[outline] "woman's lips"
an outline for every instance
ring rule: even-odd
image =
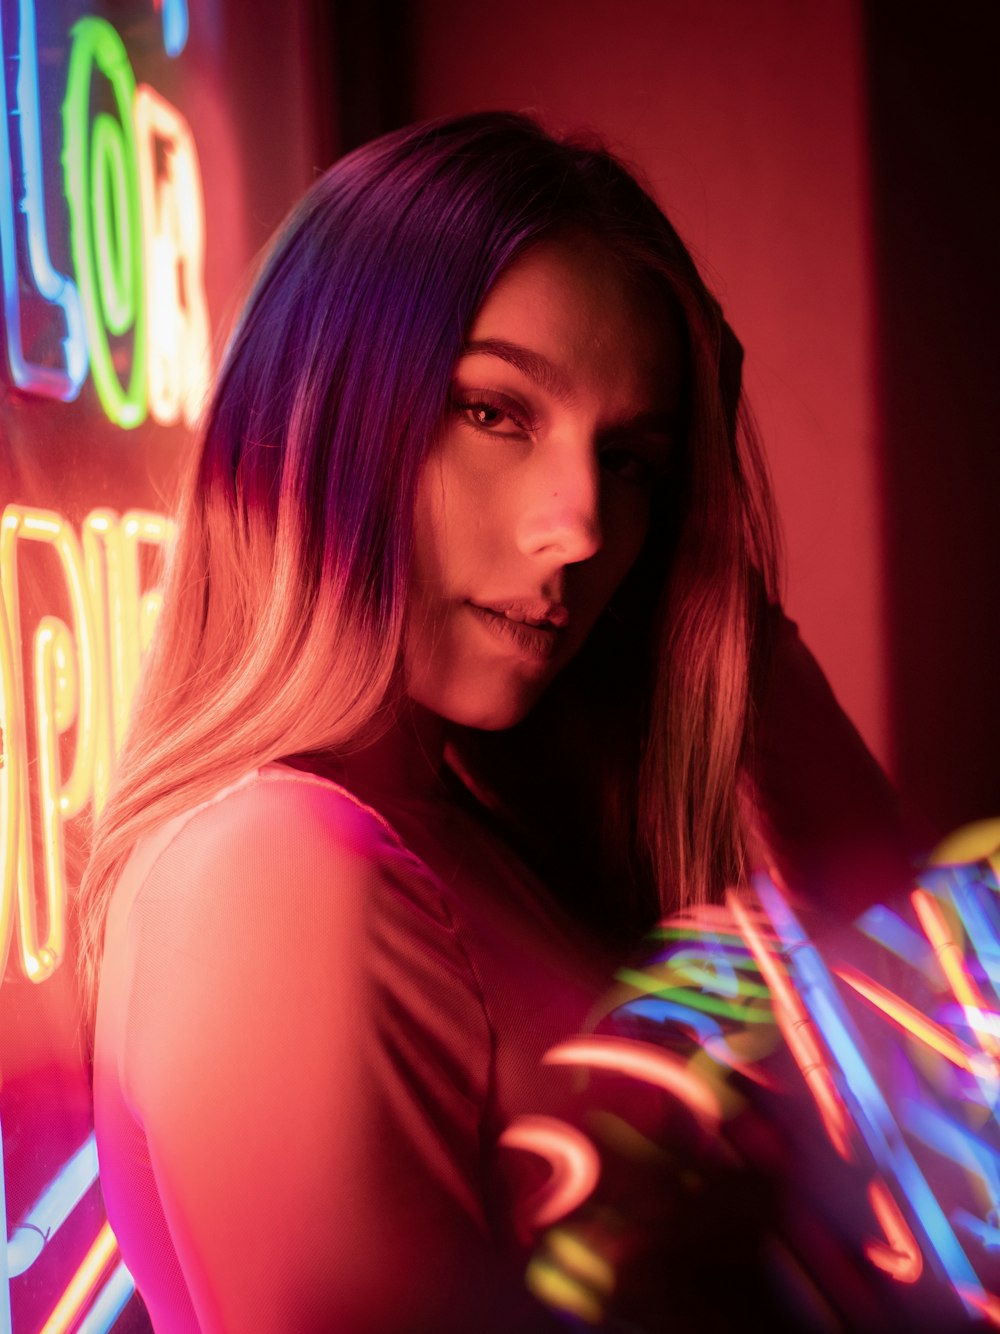
[[[541,661],[546,661],[552,658],[560,646],[564,633],[562,628],[552,623],[533,625],[522,619],[518,619],[513,605],[502,609],[481,606],[468,601],[467,606],[482,626],[501,643],[519,650],[522,655]]]
[[[535,598],[503,598],[481,603],[470,602],[474,606],[504,616],[508,619],[535,625],[548,625],[558,629],[565,628],[569,625],[569,610],[564,604],[548,600]]]

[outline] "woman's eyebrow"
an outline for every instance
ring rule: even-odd
[[[527,376],[558,400],[571,406],[575,398],[573,389],[561,370],[543,354],[519,344],[504,339],[489,338],[468,341],[463,347],[462,355],[482,354],[496,356]],[[609,425],[607,429],[617,432],[640,431],[676,436],[679,428],[678,417],[672,413],[653,410],[640,412],[631,417]]]
[[[541,353],[508,340],[488,338],[469,341],[463,346],[463,355],[482,354],[498,357],[533,380],[544,390],[563,403],[571,403],[574,397],[572,388],[560,369]]]
[[[609,429],[616,432],[633,432],[665,435],[674,438],[680,431],[680,419],[676,413],[653,410],[638,413],[632,417],[613,424]]]

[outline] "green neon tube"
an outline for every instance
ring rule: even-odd
[[[119,122],[107,113],[100,113],[94,118],[91,145],[91,197],[93,205],[93,237],[96,254],[97,285],[106,326],[112,335],[120,336],[127,333],[134,320],[136,295],[134,258],[131,231],[120,223],[129,217],[126,147]]]
[[[141,214],[133,111],[135,79],[124,44],[115,29],[103,18],[88,16],[73,25],[66,94],[62,109],[64,140],[64,186],[69,208],[71,249],[85,317],[95,387],[106,416],[124,429],[138,426],[146,417],[146,319],[142,267]],[[91,88],[95,69],[108,79],[118,116],[101,113],[91,119]],[[120,337],[132,329],[131,370],[125,385],[115,369],[109,336]]]

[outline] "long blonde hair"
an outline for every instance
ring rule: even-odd
[[[636,178],[598,144],[552,138],[528,118],[508,113],[483,113],[397,131],[351,154],[325,173],[295,210],[271,251],[225,359],[185,487],[161,615],[109,799],[101,813],[79,899],[84,988],[94,1003],[108,900],[133,846],[144,834],[260,764],[302,752],[343,752],[371,741],[393,715],[408,585],[414,489],[424,455],[440,424],[452,369],[479,304],[504,268],[532,242],[562,226],[589,227],[635,270],[662,286],[684,322],[689,363],[688,433],[671,486],[657,504],[653,535],[636,567],[578,656],[527,721],[506,737],[460,736],[456,746],[482,773],[533,857],[558,865],[575,813],[532,831],[527,771],[570,773],[576,813],[593,807],[600,866],[631,878],[644,911],[712,896],[738,871],[747,832],[739,795],[751,734],[751,681],[765,651],[759,616],[773,582],[774,548],[767,483],[751,433],[736,430],[740,351],[680,239]],[[608,750],[581,780],[572,754],[582,715],[592,739],[608,732]],[[608,684],[631,701],[608,708]],[[546,763],[536,768],[523,760],[543,749]]]

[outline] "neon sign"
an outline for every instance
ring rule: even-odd
[[[59,187],[43,168],[35,0],[18,0],[17,88],[12,101],[5,81],[0,130],[0,249],[8,365],[15,385],[23,391],[68,402],[78,396],[89,368],[99,400],[108,419],[125,429],[137,427],[149,413],[161,424],[195,421],[209,382],[209,326],[204,286],[204,209],[200,165],[193,135],[182,114],[151,87],[137,83],[126,48],[115,28],[102,17],[84,16],[71,29],[65,97],[62,106],[62,192],[67,213],[73,274],[61,273],[53,263],[46,225],[46,204],[59,197]],[[166,53],[177,56],[187,40],[187,7],[183,0],[160,0]],[[58,354],[42,361],[25,344],[26,315],[37,321],[39,308],[48,328],[54,320],[60,331]],[[93,110],[96,89],[112,109]],[[0,32],[0,68],[8,66]]]
[[[97,1181],[98,1165],[95,1137],[91,1134],[79,1149],[72,1154],[8,1235],[2,1176],[0,1172],[0,1221],[3,1225],[4,1244],[0,1248],[0,1334],[13,1334],[9,1281],[31,1272]],[[108,1330],[134,1290],[134,1283],[120,1256],[113,1234],[105,1222],[51,1310],[38,1334],[62,1334],[71,1329],[98,1334]]]
[[[44,982],[65,958],[68,890],[64,846],[65,825],[89,803],[99,811],[107,792],[113,755],[125,732],[130,702],[159,607],[159,592],[142,588],[141,559],[143,548],[163,549],[172,537],[172,523],[164,515],[135,509],[121,516],[108,509],[94,509],[83,521],[81,535],[57,512],[9,504],[0,519],[0,675],[2,679],[2,768],[0,772],[0,826],[4,831],[3,897],[0,901],[0,968],[5,965],[16,937],[19,969],[30,981]],[[35,628],[27,656],[21,628],[19,556],[26,546],[40,546],[55,559],[71,613],[71,626],[55,615],[43,615]],[[42,856],[41,876],[35,865],[29,773],[29,737],[34,739]],[[63,772],[62,737],[75,727],[73,763]],[[29,720],[23,664],[26,655],[33,666],[32,716]]]

